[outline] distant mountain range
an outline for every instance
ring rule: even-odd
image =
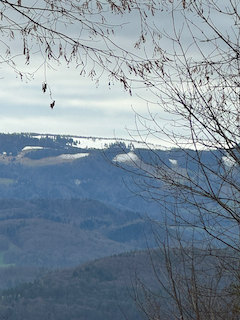
[[[4,267],[46,268],[73,267],[84,262],[127,251],[145,249],[147,245],[151,247],[155,246],[150,222],[145,221],[147,216],[162,222],[162,205],[153,201],[144,201],[145,194],[138,186],[141,177],[134,174],[139,172],[138,166],[150,170],[154,170],[154,157],[167,165],[192,174],[197,170],[196,163],[188,160],[194,158],[194,151],[185,152],[179,149],[167,150],[162,150],[154,146],[150,146],[154,152],[148,150],[146,145],[128,141],[110,139],[78,137],[29,133],[19,134],[0,134],[0,265]],[[202,161],[214,164],[217,151],[201,152]],[[224,160],[227,166],[231,165],[228,158]],[[24,279],[17,277],[14,283]],[[187,237],[188,231],[186,227],[184,233]],[[4,286],[11,286],[6,280]],[[171,195],[168,200],[171,206]]]
[[[6,152],[4,153],[15,155],[23,150],[26,151],[29,149],[40,149],[49,148],[60,149],[74,147],[80,149],[103,149],[110,148],[114,145],[123,146],[129,149],[133,148],[136,149],[145,149],[150,147],[154,149],[165,149],[157,145],[146,143],[143,141],[137,141],[128,139],[112,138],[88,137],[81,136],[61,135],[47,134],[29,133],[25,133],[3,134],[0,133],[0,153]]]
[[[142,180],[148,181],[148,175],[141,177],[139,167],[157,175],[155,163],[165,164],[183,176],[187,174],[194,176],[198,169],[194,150],[164,149],[155,146],[129,140],[122,140],[41,134],[33,133],[0,134],[0,290],[0,316],[10,320],[21,319],[92,320],[111,319],[122,320],[127,318],[137,320],[142,319],[129,295],[136,272],[155,291],[155,279],[147,251],[140,251],[157,246],[153,234],[151,218],[156,219],[161,227],[164,207],[159,203],[145,199],[146,193],[138,187]],[[228,170],[234,168],[234,162],[219,150],[201,151],[201,161],[212,168],[220,166],[215,159],[220,159]],[[161,193],[161,181],[155,178],[160,200],[165,198]],[[173,197],[170,193],[166,202],[170,207]],[[184,228],[184,236],[188,238],[188,228]],[[164,238],[164,230],[158,229]],[[170,232],[176,232],[170,225]],[[186,219],[190,212],[186,209]],[[178,207],[179,212],[185,208]]]
[[[119,154],[126,154],[136,149],[132,141],[127,141],[128,145],[123,141],[116,142],[112,139],[89,138],[52,135],[29,134],[12,134],[10,135],[0,134],[0,198],[34,199],[39,198],[62,199],[78,198],[85,199],[85,198],[98,200],[111,205],[144,213],[153,214],[157,209],[157,205],[147,203],[139,197],[138,198],[126,188],[126,184],[130,190],[137,190],[132,178],[132,174],[117,167],[112,160]]]
[[[123,141],[114,143],[110,140],[103,139],[31,134],[0,134],[0,267],[40,267],[47,268],[72,267],[84,262],[127,251],[146,248],[146,237],[152,247],[154,243],[150,226],[142,218],[147,211],[150,215],[156,208],[155,204],[149,205],[141,197],[137,197],[129,191],[125,184],[134,188],[134,184],[130,173],[115,166],[111,161],[121,153],[126,154],[135,150],[133,144],[127,146]],[[21,281],[18,276],[13,282],[5,281],[4,287]],[[102,145],[101,149],[94,149],[93,144],[98,148],[100,140]],[[81,148],[87,144],[92,148]]]

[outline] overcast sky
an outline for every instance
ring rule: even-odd
[[[51,133],[70,134],[88,136],[113,137],[114,133],[119,136],[127,136],[125,126],[134,126],[134,113],[131,108],[140,103],[145,104],[127,93],[118,85],[114,85],[109,90],[107,79],[101,82],[98,88],[88,77],[82,77],[73,69],[68,69],[64,67],[56,71],[49,72],[48,77],[48,82],[51,86],[53,97],[56,101],[54,109],[50,109],[50,99],[48,93],[43,94],[41,87],[44,78],[39,71],[34,80],[32,80],[27,83],[16,78],[11,71],[1,79],[1,90],[0,94],[1,106],[0,132],[28,132]]]
[[[107,74],[103,75],[98,86],[87,76],[83,77],[79,75],[79,70],[75,68],[74,64],[67,67],[63,60],[61,66],[51,63],[55,70],[47,69],[47,83],[51,86],[52,97],[56,102],[53,109],[50,108],[51,100],[47,91],[44,95],[42,91],[42,84],[44,81],[44,69],[40,68],[34,76],[34,79],[28,81],[17,78],[13,70],[6,65],[1,64],[0,82],[1,86],[0,95],[1,106],[0,127],[0,132],[8,133],[21,132],[28,132],[62,134],[103,137],[130,138],[128,130],[131,130],[131,134],[135,135],[134,130],[136,129],[135,118],[135,112],[147,117],[149,106],[146,101],[138,97],[139,94],[144,95],[148,95],[148,91],[144,88],[133,90],[132,96],[118,83],[109,85]],[[119,45],[132,50],[134,43],[139,38],[139,21],[133,14],[132,16],[126,15],[118,21],[125,22],[132,22],[117,29],[112,37]],[[33,72],[42,62],[41,57],[36,54],[31,57],[29,66],[24,65],[24,57],[19,57],[15,60],[18,68],[23,69],[28,72]],[[22,41],[19,37],[10,42],[15,54],[22,53]],[[2,56],[6,49],[5,45],[0,41],[0,52]],[[115,24],[117,16],[113,16],[110,20]],[[153,112],[157,113],[159,108],[153,107]],[[2,40],[6,41],[6,36]],[[74,32],[73,25],[71,30]]]
[[[43,67],[39,70],[31,81],[21,80],[17,78],[13,70],[7,66],[3,64],[1,68],[0,82],[1,86],[0,97],[1,105],[0,132],[8,133],[19,132],[29,132],[65,134],[84,136],[111,137],[130,138],[126,128],[135,129],[135,114],[133,110],[144,114],[147,109],[146,102],[138,98],[134,90],[132,97],[123,88],[120,84],[116,83],[109,88],[107,75],[101,77],[99,87],[88,77],[83,77],[79,75],[79,70],[76,70],[74,65],[66,66],[63,61],[62,67],[51,63],[56,70],[47,70],[47,81],[51,88],[53,98],[56,102],[54,109],[49,108],[51,101],[48,92],[44,94],[41,87],[44,80],[44,72]],[[130,34],[128,28],[120,31],[119,35],[115,37],[120,43],[133,46],[134,41],[136,38],[132,27]],[[38,66],[38,57],[34,55],[28,68],[24,63],[24,58],[17,58],[16,62],[18,67],[30,72]],[[17,39],[11,43],[15,46],[16,52],[22,52],[22,42]],[[6,50],[5,46],[1,41],[0,46],[1,53]]]
[[[44,94],[41,87],[44,80],[44,71],[41,67],[31,81],[17,79],[12,69],[3,64],[1,71],[1,86],[0,97],[1,105],[0,132],[8,133],[19,132],[29,132],[76,135],[83,136],[129,138],[128,128],[133,135],[136,128],[135,119],[135,112],[147,117],[149,106],[153,115],[159,114],[158,124],[163,126],[167,123],[171,123],[172,116],[164,114],[158,105],[150,105],[144,100],[138,97],[139,94],[157,102],[155,97],[151,96],[145,87],[134,90],[131,97],[118,82],[109,87],[107,75],[102,75],[98,88],[89,77],[83,77],[79,75],[79,70],[76,70],[74,64],[67,67],[63,62],[62,66],[51,64],[57,70],[47,70],[47,81],[51,88],[53,98],[56,102],[54,109],[49,108],[51,101],[48,92]],[[123,16],[123,22],[131,22],[122,28],[118,28],[113,38],[119,45],[132,50],[139,31],[139,22],[135,16]],[[24,65],[24,59],[20,57],[16,61],[19,67],[24,67],[25,71],[31,72],[41,64],[40,56],[34,55],[29,66]],[[162,26],[171,32],[167,25],[171,19],[171,12],[162,12],[160,18],[155,16],[153,20],[157,27]],[[14,42],[16,52],[22,52],[22,42],[17,38]],[[7,49],[0,41],[0,53]],[[147,41],[146,50],[150,52],[151,48]],[[169,50],[167,45],[163,48]],[[164,145],[164,141],[158,143]]]
[[[134,95],[132,97],[118,84],[113,85],[109,89],[107,77],[100,80],[100,84],[97,88],[95,84],[90,78],[79,76],[73,65],[70,69],[65,66],[57,68],[57,71],[49,71],[47,77],[56,104],[53,110],[50,107],[51,100],[48,93],[43,94],[41,87],[44,80],[43,72],[39,71],[33,80],[27,82],[16,77],[14,73],[11,69],[1,71],[5,71],[0,80],[1,86],[0,96],[1,104],[0,132],[28,132],[51,133],[70,134],[86,136],[113,137],[115,133],[119,137],[127,136],[125,127],[134,127],[134,113],[132,108],[138,109],[142,107],[145,108],[146,103]]]

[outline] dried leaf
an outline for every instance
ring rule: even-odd
[[[208,103],[210,103],[212,99],[212,94],[208,100]]]
[[[14,39],[15,37],[14,33],[11,29],[10,34],[11,39]]]
[[[55,104],[55,99],[50,105],[51,109],[52,107],[52,110]]]
[[[43,81],[42,88],[43,93],[45,93],[47,89],[47,84],[48,83],[44,82]]]
[[[11,54],[11,52],[9,47],[7,47],[6,52],[6,56],[7,56]]]

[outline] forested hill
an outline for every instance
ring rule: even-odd
[[[110,163],[113,158],[120,153],[130,151],[134,146],[128,141],[129,145],[123,142],[115,143],[113,139],[104,139],[50,135],[24,134],[0,134],[0,275],[1,281],[0,288],[5,288],[13,286],[23,281],[31,281],[36,277],[43,274],[46,268],[50,269],[75,266],[90,260],[137,249],[146,248],[146,235],[150,245],[154,245],[150,226],[143,221],[141,217],[147,212],[152,213],[157,207],[146,203],[143,199],[134,195],[126,188],[126,184],[134,188],[131,173],[118,168]]]
[[[116,207],[133,210],[159,218],[159,205],[154,202],[142,200],[145,195],[138,187],[138,179],[132,174],[135,169],[130,157],[139,155],[148,162],[154,161],[153,157],[159,159],[162,163],[166,163],[171,167],[176,162],[181,170],[186,170],[186,162],[189,170],[197,170],[187,157],[194,159],[194,151],[168,150],[154,149],[153,154],[143,148],[144,144],[131,141],[115,141],[111,139],[89,138],[52,135],[24,134],[0,134],[0,198],[34,199],[38,198],[57,199],[69,199],[73,198],[98,200]],[[202,152],[202,161],[214,163],[214,156],[212,152]],[[116,158],[130,165],[126,170],[113,165]],[[140,197],[135,196],[140,192]]]
[[[22,277],[16,272],[17,277],[13,277],[14,272],[10,272],[5,278],[3,287],[9,287],[25,280],[32,280],[37,273],[33,269],[39,267],[52,269],[62,267],[72,267],[88,261],[118,253],[146,248],[146,239],[150,247],[155,245],[150,224],[141,218],[148,216],[155,218],[161,223],[162,213],[161,202],[144,201],[145,193],[140,191],[140,196],[135,196],[139,191],[138,184],[140,177],[133,175],[133,171],[138,170],[131,161],[131,157],[138,157],[150,162],[153,155],[170,166],[177,166],[182,170],[190,169],[190,174],[197,170],[192,162],[186,159],[186,155],[193,159],[195,155],[193,151],[184,152],[179,150],[156,150],[151,154],[147,150],[134,145],[131,141],[114,143],[114,140],[93,138],[30,134],[16,134],[8,135],[0,134],[0,267],[32,268],[30,272]],[[214,152],[202,152],[203,160],[214,163]],[[116,158],[120,160],[122,165],[126,170],[113,165]],[[184,228],[184,235],[188,237],[188,229]],[[0,277],[5,273],[0,268]],[[171,206],[171,197],[169,202]]]
[[[146,212],[150,214],[157,210],[157,206],[153,203],[149,204],[139,197],[130,192],[126,185],[134,191],[136,188],[132,178],[132,174],[115,166],[110,163],[114,157],[120,153],[129,152],[133,146],[128,140],[129,146],[122,142],[114,143],[113,139],[110,140],[93,138],[75,138],[63,136],[58,136],[22,134],[16,134],[8,135],[0,134],[0,198],[34,199],[39,198],[58,199],[85,198],[98,200],[115,206],[142,212]]]
[[[150,224],[146,223],[138,214],[132,211],[122,210],[106,205],[95,200],[84,200],[78,199],[64,200],[38,199],[29,201],[25,200],[4,199],[0,201],[0,267],[16,266],[53,268],[66,267],[72,267],[84,262],[118,253],[137,249],[146,248],[146,238],[149,245],[154,245]]]
[[[65,269],[52,272],[40,279],[36,280],[32,283],[24,283],[10,289],[1,291],[0,311],[2,316],[10,320],[22,319],[27,320],[40,320],[44,319],[61,320],[96,320],[104,320],[109,319],[124,320],[126,315],[128,319],[138,320],[142,319],[130,295],[136,287],[137,275],[151,289],[155,289],[156,281],[148,252],[130,252],[130,253],[118,255],[87,263],[71,269]],[[138,293],[140,296],[143,292],[138,286]]]

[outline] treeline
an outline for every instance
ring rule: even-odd
[[[46,156],[54,156],[54,152],[57,150],[62,151],[67,150],[71,152],[78,152],[75,150],[79,150],[79,148],[76,148],[77,144],[71,137],[63,135],[43,135],[39,138],[40,137],[35,137],[35,134],[27,133],[20,133],[6,134],[0,133],[0,153],[6,152],[8,156],[9,155],[15,156],[26,146],[37,146],[49,149],[45,154],[39,149],[37,153],[33,152],[28,153],[28,157],[34,157],[34,153],[38,155],[38,157],[45,155]],[[132,146],[131,142],[127,147],[125,143],[120,141],[121,142],[111,143],[110,145],[106,145],[106,148],[122,150],[129,150]],[[90,139],[96,139],[94,136]],[[81,140],[81,138],[78,139]]]
[[[62,136],[56,136],[56,139],[53,139],[47,135],[44,136],[39,139],[34,137],[32,134],[22,133],[16,134],[18,133],[13,133],[15,134],[0,134],[0,153],[6,152],[8,156],[11,152],[11,155],[16,156],[18,152],[22,151],[22,149],[26,146],[39,146],[47,148],[51,148],[58,149],[66,147],[66,143],[72,144],[73,140],[69,138]]]

